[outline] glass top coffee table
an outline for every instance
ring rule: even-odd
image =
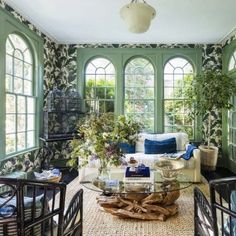
[[[102,194],[97,197],[97,202],[105,211],[121,218],[132,218],[146,220],[159,220],[164,221],[171,216],[177,214],[178,210],[178,206],[174,203],[180,196],[180,190],[187,188],[192,184],[186,175],[179,173],[176,179],[163,179],[160,172],[152,170],[151,173],[151,182],[140,179],[143,177],[134,177],[128,180],[124,179],[124,169],[115,169],[110,172],[110,180],[99,180],[96,175],[96,173],[85,176],[81,183],[83,186],[93,191],[99,192]]]

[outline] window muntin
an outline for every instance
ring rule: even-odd
[[[35,124],[36,115],[35,113],[36,97],[34,96],[33,83],[33,62],[31,50],[27,44],[19,35],[15,34],[10,34],[7,39],[6,44],[6,75],[5,79],[6,101],[5,135],[6,143],[6,148],[5,153],[7,155],[21,151],[31,148],[35,146],[35,135],[36,131]]]
[[[86,110],[90,112],[104,113],[105,112],[114,112],[115,88],[116,84],[115,79],[115,69],[112,63],[108,59],[104,58],[95,58],[88,63],[85,72],[85,92]]]
[[[193,74],[193,68],[189,61],[185,59],[180,57],[176,57],[168,61],[165,66],[164,71],[164,132],[174,132],[183,131],[188,133],[189,138],[193,139],[194,135],[194,122],[192,118],[188,115],[188,111],[185,104],[185,99],[183,96],[183,91],[185,84],[191,81]]]
[[[145,126],[145,131],[154,132],[154,112],[155,108],[154,103],[155,105],[154,92],[154,68],[150,61],[146,59],[141,57],[137,57],[128,62],[125,68],[125,74],[124,79],[125,83],[124,88],[124,114],[132,117],[135,119],[143,121]]]

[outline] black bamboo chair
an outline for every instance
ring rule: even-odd
[[[225,178],[209,181],[210,193],[210,197],[209,202],[199,188],[196,187],[194,190],[194,235],[207,236],[216,236],[220,235],[225,236],[236,236],[236,177],[232,177],[228,178]]]
[[[81,189],[77,192],[70,203],[65,215],[64,216],[65,205],[66,185],[63,183],[49,183],[49,182],[7,178],[0,178],[0,236],[14,236],[12,235],[25,236],[69,236],[82,235],[82,216],[83,190]]]

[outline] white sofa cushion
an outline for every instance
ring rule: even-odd
[[[139,136],[138,140],[136,141],[136,145],[135,150],[136,148],[136,153],[144,153],[144,143],[145,139],[153,140],[157,141],[161,141],[167,139],[175,137],[176,139],[176,145],[177,151],[184,151],[186,146],[189,141],[187,133],[179,132],[177,133],[168,133],[156,134],[144,133],[140,133]]]

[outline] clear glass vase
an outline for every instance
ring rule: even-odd
[[[104,180],[102,181],[110,179],[110,172],[109,163],[108,163],[105,161],[100,159],[100,167],[98,169],[98,179],[100,180]]]

